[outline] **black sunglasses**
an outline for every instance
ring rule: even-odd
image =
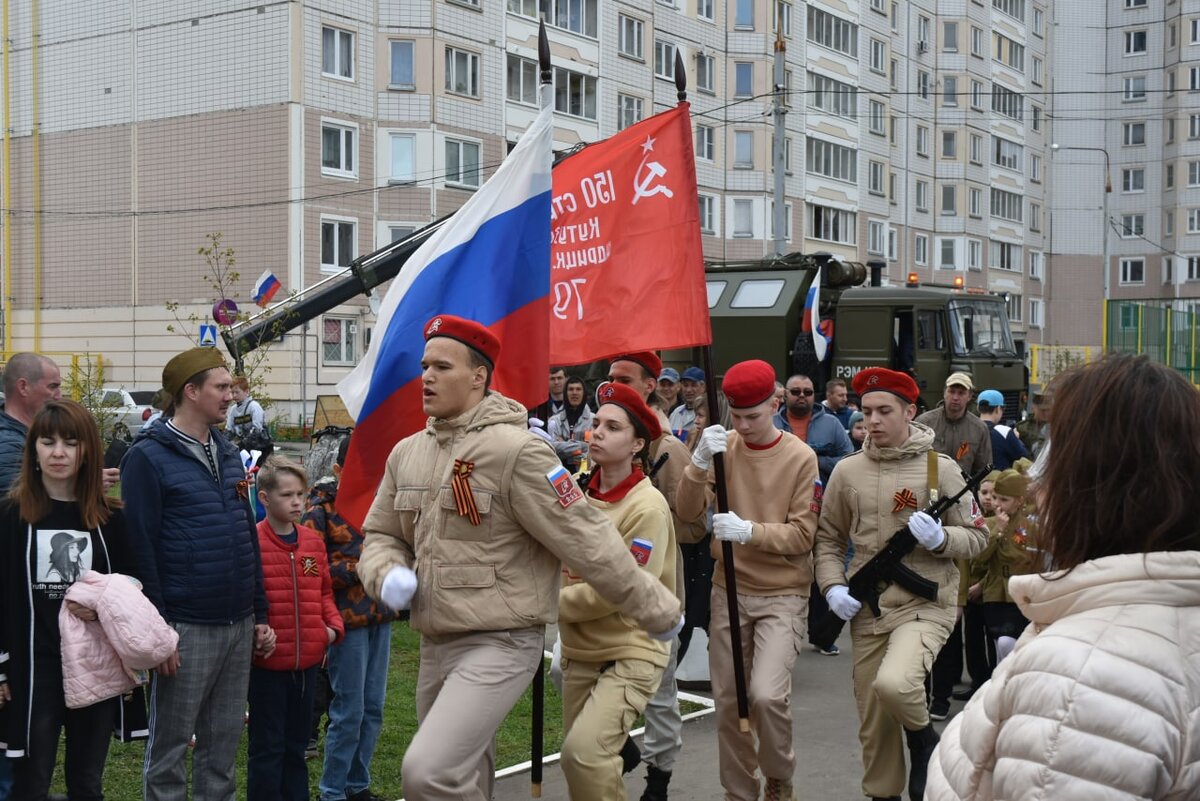
[[[813,389],[787,389],[788,393],[793,396],[797,397],[804,396],[813,396],[815,393]]]

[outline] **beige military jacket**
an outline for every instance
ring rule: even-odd
[[[659,581],[640,569],[606,514],[587,503],[549,446],[527,430],[527,412],[520,404],[491,391],[480,404],[455,419],[429,421],[424,430],[399,442],[389,457],[384,478],[363,526],[365,542],[358,570],[367,593],[378,600],[383,579],[392,567],[405,566],[415,570],[419,584],[411,606],[411,627],[429,636],[545,625],[556,620],[562,563],[589,583],[606,600],[649,632],[667,631],[677,624],[682,613],[679,599]],[[473,465],[468,481],[481,524],[459,514],[451,482],[455,460]]]
[[[926,454],[933,448],[934,432],[923,424],[911,423],[909,439],[899,448],[879,448],[868,439],[861,451],[844,458],[835,469],[826,488],[816,537],[815,556],[816,579],[823,594],[831,586],[842,584],[882,548],[915,511],[926,508],[929,502]],[[947,538],[936,553],[919,546],[902,561],[908,568],[939,585],[938,603],[928,602],[892,582],[880,596],[881,617],[875,618],[865,601],[855,622],[871,621],[875,633],[887,633],[902,623],[917,619],[936,621],[951,629],[955,623],[960,577],[954,559],[968,559],[980,553],[988,542],[988,530],[969,492],[941,517]],[[964,486],[964,480],[954,460],[939,454],[939,491],[951,495]],[[852,540],[856,550],[847,572],[843,567],[847,546]]]
[[[933,449],[951,457],[958,465],[963,473],[974,474],[992,462],[991,434],[986,424],[977,416],[968,411],[956,421],[949,421],[943,405],[918,416],[914,422],[931,428],[935,435]]]

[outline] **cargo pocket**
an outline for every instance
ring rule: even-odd
[[[793,642],[795,651],[797,655],[802,652],[807,642],[808,630],[808,624],[807,617],[808,607],[806,602],[803,609],[793,618],[792,626]]]
[[[472,489],[471,493],[480,521],[478,525],[473,524],[469,516],[459,514],[453,490],[449,487],[442,487],[439,491],[439,500],[444,520],[443,538],[450,540],[467,541],[482,541],[488,539],[491,533],[491,507],[494,496],[491,492]]]
[[[622,683],[625,703],[622,713],[622,731],[627,732],[633,728],[638,716],[642,714],[657,690],[663,674],[663,669],[646,660],[636,659],[624,659],[616,661],[612,669],[613,675]],[[623,739],[617,745],[623,745]]]
[[[410,489],[398,488],[395,494],[393,502],[393,508],[400,518],[401,531],[410,535],[414,530],[416,523],[420,518],[422,502],[426,493],[425,489]]]

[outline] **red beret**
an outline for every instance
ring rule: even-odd
[[[425,341],[435,337],[444,337],[455,339],[483,356],[494,368],[500,349],[500,341],[488,328],[474,321],[451,315],[437,315],[427,323],[425,329]]]
[[[756,406],[774,397],[776,377],[774,369],[767,362],[760,360],[749,360],[732,365],[726,373],[722,383],[722,390],[729,402],[730,407],[740,409]]]
[[[620,355],[613,358],[611,362],[624,361],[631,361],[638,364],[651,373],[653,377],[657,379],[662,370],[662,363],[658,355],[651,351],[645,351]]]
[[[617,405],[623,409],[642,425],[648,433],[651,442],[658,439],[662,434],[661,425],[656,414],[646,403],[638,392],[629,386],[613,382],[602,384],[597,393],[599,405],[612,404]]]
[[[855,375],[852,381],[853,390],[861,397],[868,393],[878,391],[884,391],[892,393],[908,403],[915,404],[920,394],[919,388],[912,377],[908,374],[880,367],[874,367],[862,370]]]

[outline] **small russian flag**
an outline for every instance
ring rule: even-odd
[[[274,274],[268,269],[259,277],[255,284],[252,296],[252,300],[261,307],[266,307],[280,288],[281,284]]]

